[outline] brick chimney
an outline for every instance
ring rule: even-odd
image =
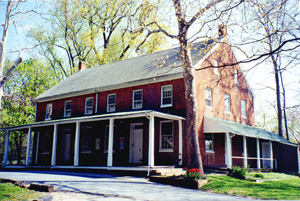
[[[223,36],[227,36],[227,25],[219,25],[218,29],[218,33],[219,37]]]
[[[78,71],[81,71],[86,69],[86,63],[82,61],[80,61],[79,64]]]

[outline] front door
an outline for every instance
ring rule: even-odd
[[[143,124],[141,123],[133,123],[131,124],[130,137],[130,153],[129,162],[132,163],[142,163],[143,151]]]
[[[266,159],[270,159],[270,143],[268,142],[263,142],[262,145],[262,158]],[[271,168],[271,161],[269,160],[262,160],[262,168],[266,167],[267,168]]]

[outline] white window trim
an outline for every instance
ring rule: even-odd
[[[85,115],[93,114],[93,97],[87,97],[85,100]],[[92,112],[91,113],[87,113],[87,101],[90,99],[92,99],[92,111],[91,109]]]
[[[206,87],[205,90],[205,104],[206,108],[213,109],[212,105],[213,107],[212,101],[213,97],[212,99],[212,93],[213,95],[212,90],[210,87]],[[206,89],[210,89],[210,99],[211,105],[210,106],[206,105]]]
[[[51,120],[52,119],[53,111],[53,103],[48,103],[46,106],[45,116],[45,120]],[[51,117],[49,118],[47,118],[48,114],[47,110],[48,112],[47,108],[48,110],[48,104],[50,106],[51,104]]]
[[[116,93],[111,93],[113,94],[108,94],[107,97],[107,112],[113,112],[117,111],[116,110]],[[115,103],[113,104],[109,104],[109,97],[114,95],[115,97]],[[112,109],[111,111],[109,109],[109,107],[110,105],[114,105],[115,106],[113,111]]]
[[[215,75],[219,75],[218,70],[218,65],[219,67],[218,62],[217,60],[214,60],[214,73]]]
[[[67,100],[69,101],[65,101],[64,108],[64,117],[71,117],[71,109],[67,110],[66,109],[66,104],[70,102],[71,104],[71,108],[72,106],[72,100]],[[67,116],[66,113],[68,111],[70,111],[70,116]]]
[[[231,114],[231,102],[230,98],[231,99],[229,94],[224,94],[224,107],[225,113],[230,114]],[[229,113],[227,110],[226,112],[226,107],[225,96],[228,95],[229,99]]]
[[[159,144],[159,152],[173,152],[174,150],[174,125],[173,120],[163,120],[165,121],[160,121],[160,129]],[[173,145],[172,149],[162,149],[162,136],[161,138],[162,134],[162,123],[167,123],[170,122],[172,123],[172,133]]]
[[[206,150],[206,144],[205,147],[205,152],[208,153],[215,153],[215,151],[214,147],[215,149],[214,144],[214,133],[205,133],[208,134],[212,134],[212,149],[214,150]],[[206,139],[205,140],[206,142]]]
[[[247,101],[243,99],[241,101],[241,114],[242,118],[247,119]],[[242,101],[246,102],[245,103],[245,110],[246,116],[243,115],[242,110]]]
[[[173,103],[173,86],[171,85],[163,85],[165,86],[161,86],[161,107],[160,105],[161,108],[168,107],[172,107]],[[163,101],[163,88],[168,87],[171,86],[172,91],[171,100],[171,104],[165,104],[164,106]]]
[[[139,90],[133,90],[132,103],[132,109],[141,109],[143,106],[143,90],[141,89],[137,89]],[[142,107],[134,107],[135,100],[134,97],[134,93],[139,91],[140,91],[141,91],[142,96],[141,103],[142,101],[141,106]]]

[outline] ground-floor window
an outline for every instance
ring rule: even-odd
[[[213,139],[213,134],[209,133],[211,134],[205,134],[205,148],[207,149],[205,149],[207,153],[212,153],[214,152]]]
[[[173,151],[173,121],[161,121],[160,128],[160,151]]]

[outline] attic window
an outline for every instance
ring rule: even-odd
[[[116,94],[109,94],[107,97],[107,112],[112,112],[116,111]]]
[[[167,86],[162,86],[161,91],[161,107],[168,107],[172,106],[172,85],[165,85]]]
[[[87,99],[86,97],[85,106],[85,115],[88,115],[93,113],[93,97],[88,97]]]
[[[47,104],[46,109],[45,121],[46,120],[51,120],[52,118],[52,111],[53,105],[54,104],[51,103]]]

